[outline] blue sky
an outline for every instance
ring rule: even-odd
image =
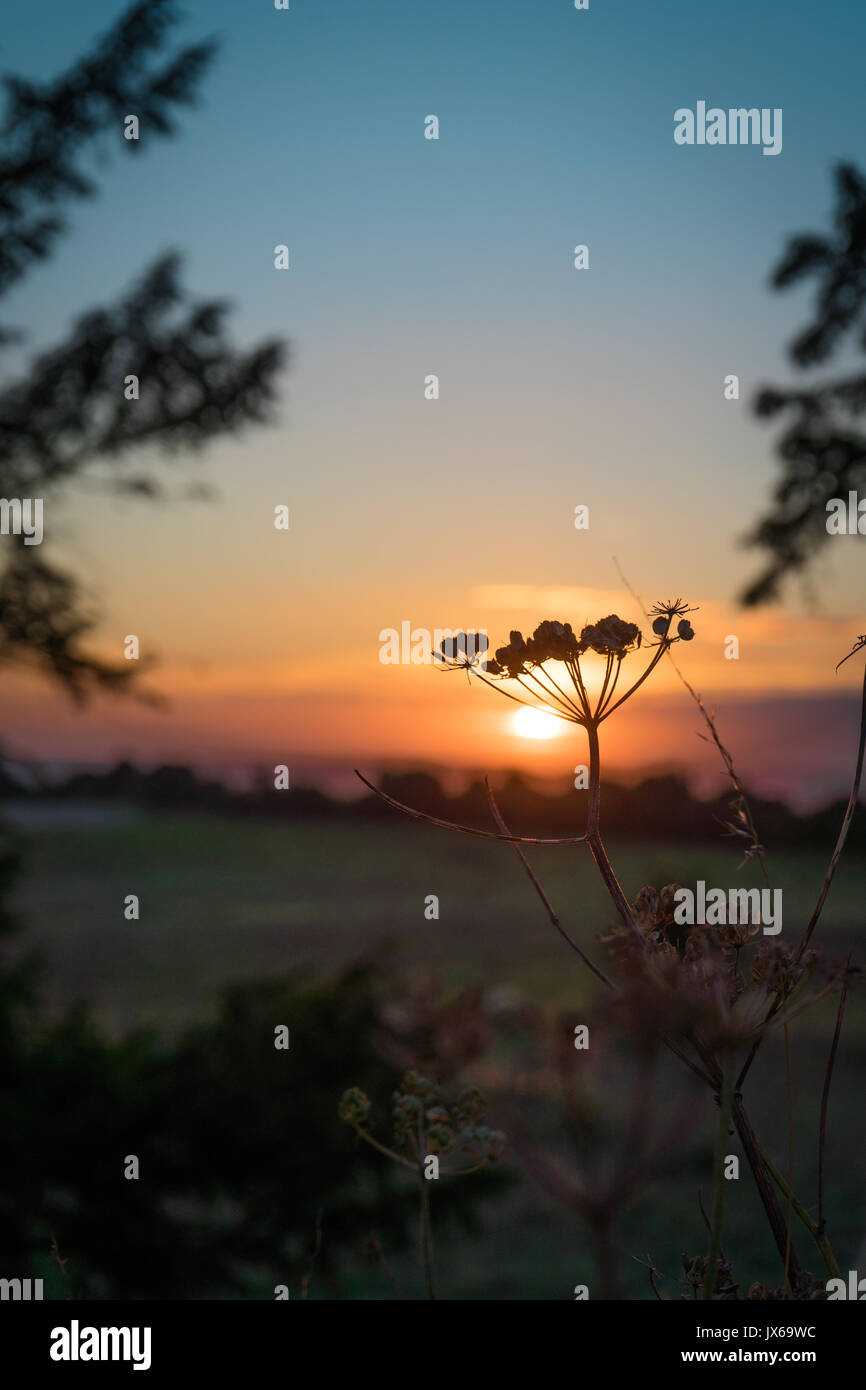
[[[519,485],[522,462],[545,457],[544,481],[554,498],[578,476],[592,492],[593,465],[613,469],[643,515],[659,468],[667,469],[672,495],[688,491],[701,475],[732,536],[752,516],[770,476],[770,437],[741,407],[720,406],[719,376],[737,370],[744,391],[784,369],[783,346],[804,317],[805,294],[770,295],[766,277],[789,232],[827,223],[832,162],[857,155],[866,108],[857,60],[866,19],[842,5],[777,4],[725,6],[723,21],[709,6],[598,3],[579,13],[565,3],[303,3],[283,13],[260,3],[188,3],[183,35],[219,34],[225,46],[196,110],[181,116],[182,139],[152,142],[139,158],[103,142],[104,193],[70,212],[75,229],[52,261],[9,301],[9,311],[45,342],[84,304],[116,293],[164,246],[181,247],[195,289],[232,296],[240,335],[288,334],[297,353],[284,434],[268,443],[269,470],[285,452],[320,470],[320,486],[344,476],[347,505],[357,504],[347,443],[353,438],[368,476],[373,445],[379,487],[398,493],[415,467],[404,446],[417,430],[418,375],[437,370],[443,382],[436,441],[441,483],[463,487],[467,504],[485,502],[504,476]],[[19,13],[2,52],[3,66],[38,77],[54,72],[121,11],[116,2],[67,6],[50,2]],[[755,148],[683,149],[672,143],[673,110],[701,98],[720,104],[783,107],[784,153],[767,159]],[[614,382],[644,427],[634,438],[610,410]],[[272,267],[272,247],[283,240],[291,247],[293,270],[280,282]],[[579,241],[590,245],[591,272],[574,272],[570,248]],[[440,117],[440,142],[422,140],[423,116]],[[381,449],[383,415],[404,448]],[[466,424],[477,445],[467,478]],[[419,471],[431,463],[422,446]]]

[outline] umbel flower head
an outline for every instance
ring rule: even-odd
[[[636,624],[627,622],[614,615],[610,615],[595,624],[584,627],[581,634],[581,641],[585,646],[602,655],[611,655],[621,658],[630,650],[641,647],[642,634]]]
[[[656,604],[651,613],[656,641],[650,644],[653,653],[644,672],[614,702],[614,696],[624,659],[642,647],[642,633],[638,625],[611,614],[583,627],[578,637],[570,623],[544,619],[528,639],[518,630],[511,630],[508,642],[496,650],[494,658],[478,663],[457,638],[442,644],[439,664],[454,669],[465,669],[494,688],[503,688],[499,683],[513,681],[521,686],[525,695],[502,689],[510,698],[529,707],[544,708],[564,720],[586,726],[597,726],[644,682],[665,652],[677,641],[691,641],[696,634],[684,614],[693,611],[682,599]],[[596,699],[591,699],[579,659],[589,651],[607,659],[601,689]],[[565,675],[549,669],[558,664],[565,667]]]
[[[651,615],[654,619],[652,626],[654,632],[660,639],[664,640],[668,638],[674,619],[678,617],[677,630],[677,640],[691,641],[695,635],[691,624],[682,615],[695,610],[690,609],[687,604],[679,599],[675,600],[656,604],[651,611]]]

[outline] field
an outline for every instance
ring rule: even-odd
[[[451,991],[469,985],[509,992],[554,1012],[583,1006],[594,992],[593,981],[555,935],[514,855],[507,848],[400,821],[371,825],[236,820],[184,815],[135,815],[111,824],[45,829],[26,835],[25,868],[12,904],[21,924],[18,949],[38,947],[46,965],[47,996],[53,1008],[87,999],[105,1025],[120,1032],[141,1024],[170,1032],[211,1012],[225,982],[265,979],[303,966],[330,971],[390,942],[389,957],[407,970],[436,969]],[[483,1233],[438,1247],[442,1283],[455,1298],[562,1298],[592,1274],[585,1232],[579,1222],[520,1172],[511,1192],[487,1206]],[[676,1163],[625,1214],[619,1229],[623,1287],[629,1297],[650,1297],[646,1276],[631,1256],[652,1255],[674,1293],[680,1252],[701,1250],[706,1240],[695,1194],[708,1198],[713,1109],[707,1101],[704,1126],[685,1146]],[[866,1011],[856,990],[850,1000],[831,1099],[828,1148],[829,1228],[844,1269],[864,1267],[866,1221],[862,1156],[866,1142],[861,1083],[866,1055]],[[791,1031],[797,1181],[808,1203],[813,1203],[818,1110],[836,997],[803,1014]],[[754,866],[738,872],[737,848],[722,839],[717,846],[685,851],[658,845],[610,845],[611,857],[631,898],[645,884],[704,881],[716,887],[759,882]],[[534,850],[531,859],[564,923],[588,950],[611,921],[611,909],[586,850],[571,846]],[[783,890],[785,940],[796,940],[812,907],[830,851],[771,855],[772,881]],[[749,1279],[771,1277],[773,1251],[746,1171],[729,1206],[727,1241]],[[857,954],[862,941],[862,861],[848,861],[837,874],[819,937],[833,955]],[[785,1162],[784,1056],[779,1040],[763,1050],[754,1073],[754,1121],[780,1166]],[[388,1296],[387,1283],[361,1265],[344,1273],[352,1297]],[[132,892],[140,897],[140,921],[124,920],[123,901]],[[821,1263],[800,1235],[798,1239],[805,1265],[818,1272]],[[439,897],[439,920],[425,920],[425,898]],[[411,1285],[410,1267],[397,1259],[394,1270]]]

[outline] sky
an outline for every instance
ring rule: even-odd
[[[215,487],[216,500],[155,505],[106,498],[88,485],[46,502],[46,547],[85,578],[100,619],[95,644],[115,658],[129,632],[161,663],[146,680],[170,701],[159,711],[100,698],[81,711],[28,674],[4,673],[0,703],[8,743],[23,755],[73,761],[199,761],[210,766],[287,763],[300,775],[344,785],[356,760],[371,771],[393,760],[467,768],[516,766],[559,780],[585,753],[573,730],[545,740],[518,736],[507,702],[451,673],[379,661],[383,629],[484,627],[494,645],[550,616],[579,626],[612,611],[641,618],[619,570],[646,603],[681,595],[695,605],[696,639],[677,659],[747,760],[746,781],[804,803],[842,790],[856,739],[857,663],[833,670],[862,628],[863,537],[835,537],[811,575],[810,593],[792,585],[781,605],[744,614],[735,597],[762,562],[739,543],[765,509],[776,473],[772,429],[750,407],[760,384],[792,380],[785,348],[810,317],[812,287],[774,294],[768,277],[792,233],[828,229],[834,164],[862,159],[866,109],[861,63],[866,14],[839,0],[821,6],[784,0],[709,6],[594,1],[582,12],[565,0],[294,0],[285,12],[262,0],[188,0],[175,42],[218,36],[222,52],[172,141],[143,135],[139,152],[106,135],[84,161],[101,195],[68,207],[71,229],[52,256],[5,300],[6,319],[28,330],[26,351],[3,358],[8,371],[62,336],[79,312],[117,296],[163,251],[179,248],[191,291],[232,301],[231,332],[244,346],[278,335],[292,348],[275,423],[158,466]],[[673,765],[706,782],[718,776],[688,695],[666,662],[625,714],[608,724],[608,765],[618,776]],[[113,0],[20,7],[0,41],[0,68],[45,81],[80,55],[123,11]],[[783,152],[674,144],[674,111],[697,104],[783,108]],[[740,376],[740,401],[723,399],[726,374]],[[290,530],[274,530],[275,505],[290,507]],[[274,269],[275,245],[289,245],[290,270]],[[589,246],[589,269],[574,270],[575,245]],[[574,506],[589,507],[589,530],[574,529]],[[424,399],[427,375],[439,376],[440,399]],[[439,140],[423,138],[427,115],[439,117]],[[728,636],[739,637],[739,659],[724,657]]]

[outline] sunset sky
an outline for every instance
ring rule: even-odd
[[[681,595],[695,605],[696,640],[675,653],[684,673],[717,711],[747,780],[805,803],[840,791],[853,753],[860,666],[833,667],[863,629],[863,537],[834,538],[811,575],[811,594],[792,586],[783,604],[744,614],[734,600],[762,560],[737,544],[765,508],[775,476],[774,435],[750,410],[757,386],[791,379],[785,347],[810,317],[812,288],[773,294],[767,278],[792,233],[828,230],[835,162],[863,160],[866,105],[858,27],[866,39],[866,15],[837,0],[820,7],[794,0],[709,6],[596,1],[579,13],[565,0],[454,0],[396,5],[390,0],[297,0],[283,13],[264,0],[187,0],[180,42],[220,35],[224,47],[177,139],[155,140],[133,158],[119,137],[91,152],[101,196],[68,208],[72,232],[6,303],[6,320],[28,329],[27,351],[6,354],[6,372],[63,335],[78,312],[114,298],[162,251],[179,248],[193,293],[233,301],[232,331],[244,345],[277,334],[293,349],[276,423],[159,467],[216,488],[215,501],[161,505],[111,500],[89,488],[46,499],[46,554],[82,573],[102,616],[95,643],[116,658],[129,632],[161,660],[148,683],[170,698],[167,710],[102,699],[80,711],[32,677],[5,671],[0,706],[7,745],[24,756],[80,761],[181,760],[216,766],[287,762],[298,775],[342,783],[355,761],[372,770],[391,760],[468,768],[518,766],[563,779],[584,756],[579,736],[532,741],[516,735],[508,702],[452,673],[379,662],[382,628],[487,628],[494,645],[550,616],[579,626],[613,611],[641,620],[612,557],[647,604]],[[647,693],[605,726],[609,766],[618,773],[676,765],[712,783],[717,774],[687,694],[664,662]],[[123,10],[116,0],[46,1],[18,11],[0,46],[2,69],[45,80],[74,60]],[[673,143],[674,110],[706,99],[709,105],[783,108],[784,151],[769,159],[757,147],[683,148]],[[740,375],[741,401],[723,400],[725,374]],[[291,270],[273,269],[275,244],[289,244]],[[290,506],[291,530],[274,530],[273,508]],[[573,269],[575,244],[590,246],[590,269]],[[574,530],[574,505],[590,507],[590,530]],[[424,378],[439,375],[441,399],[424,400]],[[424,140],[424,116],[440,118],[440,140]],[[727,635],[739,636],[740,660],[724,659]]]

